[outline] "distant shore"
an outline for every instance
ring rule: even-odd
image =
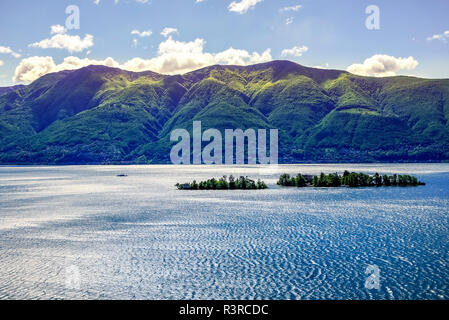
[[[157,163],[151,162],[147,163],[131,162],[97,162],[75,163],[43,163],[39,162],[33,163],[28,162],[26,163],[0,163],[0,166],[112,166],[135,165],[170,165],[179,166],[168,162],[163,162]],[[343,164],[354,165],[367,164],[365,165],[373,164],[371,165],[378,164],[442,164],[449,163],[449,160],[433,160],[431,161],[406,161],[384,162],[358,162],[318,161],[291,162],[288,163],[280,162],[279,165],[302,165],[325,164]],[[228,166],[228,164],[214,164],[210,165],[204,164],[195,165],[195,164],[185,165],[188,166]],[[270,166],[263,164],[233,164],[239,166],[243,165],[254,166]]]

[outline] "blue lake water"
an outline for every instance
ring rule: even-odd
[[[130,166],[0,167],[0,299],[307,299],[449,299],[449,164],[388,164],[340,165],[280,165],[276,171],[255,166]],[[280,173],[317,174],[321,172],[341,172],[346,169],[370,173],[408,173],[416,175],[428,185],[421,187],[302,189],[277,187],[275,182]],[[248,191],[178,191],[174,183],[230,175],[244,175],[265,180],[271,189]],[[379,268],[379,290],[365,288],[366,267],[373,264]]]

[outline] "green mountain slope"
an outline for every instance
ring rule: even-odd
[[[250,66],[211,66],[182,75],[168,76],[150,72],[137,73],[101,66],[91,66],[77,70],[48,74],[28,85],[11,88],[0,88],[0,163],[168,163],[171,145],[169,138],[172,129],[184,128],[192,132],[192,121],[201,121],[203,130],[210,128],[224,129],[279,128],[280,162],[321,161],[449,161],[449,79],[435,80],[406,77],[377,78],[356,76],[343,71],[308,68],[289,61],[274,61]]]

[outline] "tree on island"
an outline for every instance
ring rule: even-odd
[[[300,173],[296,177],[292,177],[288,174],[282,174],[279,178],[277,184],[283,186],[291,186],[304,187],[308,186],[319,187],[338,187],[342,186],[353,187],[371,187],[375,186],[379,187],[384,186],[412,186],[425,185],[424,183],[419,181],[416,177],[409,175],[398,175],[394,174],[393,176],[383,175],[382,177],[378,172],[371,176],[367,174],[361,173],[350,172],[346,170],[341,177],[338,173],[323,174],[322,172],[319,176],[314,176],[307,179]]]
[[[182,184],[178,183],[175,186],[180,190],[226,190],[245,189],[250,190],[263,189],[267,189],[267,185],[259,179],[257,182],[247,177],[241,176],[236,180],[231,174],[228,181],[226,175],[218,179],[212,178],[205,181],[201,181],[198,183],[194,179],[192,183],[186,183]]]
[[[289,186],[305,187],[307,185],[307,181],[306,179],[303,175],[299,174],[295,177],[292,177],[288,174],[282,174],[279,179],[277,183],[278,185]]]

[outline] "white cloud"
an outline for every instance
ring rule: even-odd
[[[302,8],[302,5],[298,5],[294,6],[289,6],[282,8],[279,10],[280,12],[295,11],[295,12],[300,11],[298,10]]]
[[[104,60],[95,60],[86,58],[82,59],[77,57],[71,56],[65,58],[62,63],[56,65],[53,58],[48,56],[44,57],[34,56],[22,60],[15,70],[13,81],[16,82],[22,81],[27,82],[33,81],[42,76],[49,73],[58,72],[64,70],[72,70],[81,68],[90,65],[105,65],[111,67],[120,67],[119,63],[110,57]]]
[[[234,1],[228,6],[228,10],[231,12],[236,12],[240,14],[242,14],[246,13],[249,9],[253,7],[258,3],[264,1],[262,0],[242,0],[239,2]]]
[[[51,34],[56,34],[50,38],[45,39],[28,45],[30,47],[40,48],[45,49],[51,48],[62,49],[68,50],[70,53],[75,52],[80,52],[94,45],[94,38],[91,34],[86,34],[83,39],[79,35],[73,36],[66,34],[66,30],[63,26],[59,25],[52,25],[51,28]]]
[[[53,25],[49,28],[51,28],[51,34],[63,34],[67,32],[66,28],[64,26],[60,25]]]
[[[131,33],[133,35],[138,35],[140,37],[147,37],[151,36],[152,32],[151,30],[141,31],[140,31],[136,29],[134,30],[132,30]]]
[[[149,70],[165,74],[182,74],[202,67],[219,64],[246,65],[270,61],[272,61],[271,50],[267,49],[261,53],[255,52],[251,53],[245,50],[241,50],[232,48],[216,53],[204,52],[205,40],[199,38],[189,42],[175,41],[170,37],[159,44],[158,52],[156,57],[146,59],[138,57],[131,59],[121,64],[112,58],[108,58],[104,60],[95,60],[87,58],[82,59],[72,56],[66,57],[62,63],[56,65],[51,57],[32,57],[23,59],[15,71],[13,81],[17,82],[21,81],[28,82],[35,80],[45,74],[58,71],[76,69],[92,64],[111,66],[131,71],[144,71]]]
[[[94,44],[93,39],[94,39],[92,35],[86,34],[83,39],[78,36],[72,36],[65,34],[57,34],[49,39],[45,39],[35,43],[30,44],[29,47],[33,47],[45,49],[51,48],[62,49],[67,49],[70,53],[75,52],[80,52],[84,50],[93,46]]]
[[[447,30],[440,34],[436,34],[427,38],[428,41],[439,40],[445,42],[449,39],[449,30]]]
[[[292,23],[293,23],[294,18],[292,17],[290,17],[286,19],[285,24],[288,25]]]
[[[301,57],[304,52],[308,51],[308,47],[307,46],[303,46],[299,47],[297,46],[292,47],[294,48],[288,49],[284,49],[281,54],[281,56],[285,57],[286,56],[290,56]]]
[[[313,68],[322,69],[329,69],[329,63],[325,63],[324,65],[319,65],[313,66]]]
[[[99,6],[100,0],[94,0],[94,2],[97,6],[98,4]]]
[[[195,3],[200,3],[206,1],[204,0],[196,0]]]
[[[272,60],[271,49],[267,49],[260,54],[257,52],[250,53],[245,50],[235,49],[231,47],[231,48],[221,52],[214,55],[215,63],[223,64],[238,65],[246,65],[260,63],[270,61]]]
[[[47,73],[53,72],[55,66],[54,62],[52,58],[47,56],[48,57],[32,57],[24,59],[19,64],[16,68],[14,78],[13,76],[13,81],[17,82],[20,81],[32,81]]]
[[[134,58],[124,63],[121,67],[126,70],[137,71],[151,70],[157,72],[167,74],[172,74],[185,73],[205,66],[217,64],[226,64],[245,65],[268,61],[272,60],[270,48],[260,54],[256,52],[250,53],[245,50],[239,50],[231,48],[218,53],[212,53],[204,52],[205,40],[199,38],[189,42],[175,41],[170,37],[166,40],[159,44],[158,53],[156,57],[148,59],[138,58]]]
[[[170,36],[168,39],[160,43],[158,49],[159,55],[169,54],[174,53],[181,53],[179,54],[187,53],[191,53],[195,54],[203,52],[204,45],[206,40],[198,38],[193,41],[187,42],[173,40]]]
[[[359,64],[353,64],[348,67],[347,70],[348,71],[355,74],[365,76],[374,76],[379,77],[388,76],[392,76],[396,75],[396,72],[400,70],[412,70],[416,68],[419,62],[411,56],[407,58],[397,58],[393,56],[378,54],[366,59],[363,63]]]
[[[167,37],[174,33],[178,33],[178,29],[176,28],[166,27],[166,29],[165,27],[161,33],[164,37]]]
[[[9,48],[11,47],[8,47],[0,46],[0,53],[10,53],[13,51]]]
[[[13,57],[18,58],[22,56],[20,54],[13,51],[10,47],[0,46],[0,54],[11,54]]]
[[[4,64],[4,63],[1,59],[0,61],[0,66],[3,66]]]

